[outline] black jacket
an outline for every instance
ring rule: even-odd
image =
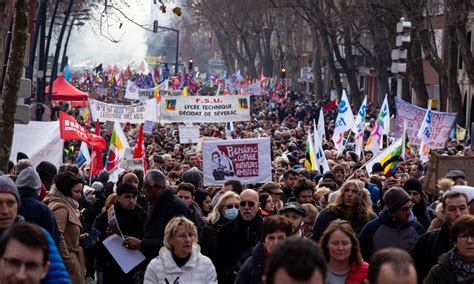
[[[173,217],[182,216],[192,220],[190,211],[180,198],[178,198],[171,190],[167,189],[152,206],[148,209],[150,212],[146,222],[140,251],[146,256],[149,261],[158,255],[159,250],[163,245],[163,241],[165,228],[168,223]]]
[[[248,283],[257,284],[262,283],[262,276],[264,271],[265,261],[266,257],[265,256],[263,243],[259,242],[252,251],[252,255],[247,259],[241,268],[237,276],[235,283],[238,284],[244,284]]]
[[[440,256],[436,265],[430,270],[426,279],[425,284],[445,284],[458,283],[457,278],[451,266],[451,263],[449,259],[448,252]]]
[[[252,248],[260,241],[262,220],[261,216],[257,213],[256,217],[250,222],[243,220],[239,212],[237,218],[224,225],[219,233],[217,243],[216,267],[219,283],[233,283],[238,272],[245,261],[251,254]]]
[[[97,269],[104,272],[104,283],[133,283],[133,275],[136,270],[146,268],[146,266],[140,266],[133,270],[127,274],[125,274],[117,263],[101,242],[96,245],[96,252],[95,256],[97,261]],[[129,236],[141,239],[143,233],[144,223],[146,219],[146,212],[138,205],[132,210],[127,210],[122,207],[120,203],[116,202],[114,208],[119,227],[124,236]],[[107,238],[106,232],[108,227],[108,219],[107,212],[104,212],[98,215],[94,224],[94,228],[101,232],[98,238],[102,241]]]
[[[347,220],[347,217],[340,213],[330,211],[326,208],[321,211],[317,217],[313,229],[312,239],[318,242],[323,233],[332,221],[338,219]],[[359,234],[366,223],[361,220],[355,215],[353,221],[352,219],[351,225],[356,234]]]
[[[442,227],[439,229],[423,234],[417,241],[414,248],[411,252],[417,272],[418,278],[418,283],[422,283],[424,278],[428,273],[433,266],[437,264],[439,256],[453,248],[453,246],[449,239],[449,229],[447,223],[444,223]]]
[[[39,201],[39,197],[34,189],[24,188],[19,188],[21,204],[18,214],[24,217],[26,221],[33,223],[43,228],[49,232],[54,241],[57,246],[59,246],[60,240],[60,233],[57,224],[56,220],[50,208],[45,204]]]
[[[216,267],[216,253],[217,241],[218,235],[222,227],[230,221],[222,215],[219,220],[214,224],[206,224],[200,233],[199,240],[199,244],[201,248],[201,253],[204,255],[209,257]]]

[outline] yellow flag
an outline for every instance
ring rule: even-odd
[[[188,86],[185,86],[182,91],[182,96],[188,96]]]

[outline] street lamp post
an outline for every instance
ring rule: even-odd
[[[402,97],[402,92],[403,76],[406,72],[407,66],[407,61],[406,63],[408,53],[407,49],[407,45],[411,42],[410,29],[411,31],[411,22],[405,21],[405,18],[402,17],[398,23],[397,22],[396,31],[397,31],[396,42],[397,49],[392,50],[391,57],[393,62],[392,63],[391,70],[393,74],[396,74],[397,80],[397,96],[400,100]]]

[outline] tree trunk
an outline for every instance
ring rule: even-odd
[[[457,79],[458,79],[458,46],[456,38],[456,32],[454,26],[449,24],[451,15],[447,14],[447,25],[445,30],[448,37],[448,63],[447,70],[448,99],[450,102],[450,110],[457,113],[456,121],[458,125],[464,126],[466,119],[466,111],[462,104],[462,96]]]
[[[7,172],[8,164],[12,145],[14,125],[14,118],[20,85],[20,81],[24,64],[24,59],[26,48],[28,25],[28,0],[17,0],[16,2],[13,35],[11,49],[0,102],[1,107],[0,112],[0,170]]]
[[[322,65],[321,58],[322,54],[320,38],[316,29],[317,28],[311,28],[313,43],[314,47],[313,60],[312,68],[314,80],[313,79],[314,85],[314,89],[316,100],[320,101],[324,100],[323,82],[322,77]]]
[[[427,92],[425,83],[423,66],[421,48],[420,41],[413,35],[416,33],[413,33],[412,38],[413,41],[410,47],[409,51],[410,71],[413,82],[413,87],[416,93],[416,100],[415,104],[423,108],[427,108],[427,105],[429,97]],[[408,93],[408,98],[412,97]]]

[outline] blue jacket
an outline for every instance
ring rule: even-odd
[[[377,218],[373,219],[365,225],[359,235],[360,248],[364,259],[368,261],[372,255],[372,254],[381,249],[389,247],[399,248],[410,252],[414,247],[417,240],[425,231],[422,225],[414,219],[413,213],[411,213],[408,221],[404,223],[400,223],[394,220],[392,216],[389,214],[388,209],[384,209]]]
[[[67,284],[72,283],[70,279],[69,275],[64,264],[57,248],[51,236],[47,231],[43,229],[44,232],[49,244],[48,253],[48,259],[50,262],[50,268],[45,278],[40,282],[43,284]]]
[[[370,194],[370,197],[373,205],[377,205],[377,204],[379,200],[379,188],[374,184],[370,183],[366,183],[366,187]]]
[[[47,205],[39,201],[37,193],[32,189],[24,188],[20,188],[21,204],[18,214],[23,216],[26,221],[33,223],[43,228],[49,232],[57,246],[60,242],[60,235],[56,220],[53,215],[51,211]]]

